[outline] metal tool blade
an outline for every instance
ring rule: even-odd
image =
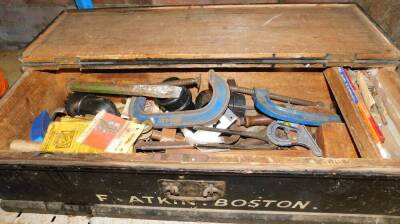
[[[177,98],[181,95],[182,87],[177,86],[165,85],[160,84],[156,85],[151,84],[149,85],[142,84],[130,85],[108,83],[88,82],[72,81],[69,85],[69,90],[75,92],[84,92],[89,93],[108,94],[123,95],[138,96],[142,96],[158,98]]]
[[[271,144],[262,144],[258,145],[242,144],[233,145],[225,144],[215,144],[209,143],[211,144],[195,144],[194,147],[199,148],[203,148],[222,149],[241,150],[260,149],[267,149],[271,150],[279,148],[275,145]]]
[[[195,130],[199,130],[217,132],[227,134],[235,135],[239,135],[245,137],[253,138],[258,139],[265,141],[269,141],[268,140],[264,135],[260,135],[259,133],[256,133],[244,131],[231,130],[227,129],[223,129],[207,127],[200,126],[196,126],[192,128]]]
[[[316,142],[309,131],[308,131],[306,127],[302,125],[301,124],[298,128],[298,137],[297,141],[299,145],[301,145],[310,149],[315,156],[321,157],[322,155],[322,151],[321,149]]]
[[[188,143],[184,142],[139,142],[135,145],[135,149],[137,150],[146,151],[159,151],[169,149],[189,149],[194,147]]]

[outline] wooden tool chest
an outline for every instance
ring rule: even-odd
[[[82,213],[98,216],[141,217],[145,218],[242,222],[295,222],[396,223],[400,222],[400,147],[385,154],[376,146],[341,79],[339,66],[361,71],[374,70],[382,78],[387,99],[400,99],[399,82],[395,69],[400,63],[400,52],[363,13],[355,4],[293,4],[273,5],[180,6],[176,7],[101,9],[90,11],[67,10],[61,14],[26,49],[20,58],[24,72],[23,76],[0,102],[0,194],[2,209],[14,211],[54,212],[72,214]],[[324,157],[315,157],[308,149],[284,150],[236,150],[214,153],[203,153],[194,149],[171,150],[163,153],[103,154],[77,154],[22,152],[10,151],[10,143],[17,139],[28,140],[31,123],[41,110],[53,110],[63,105],[68,92],[67,85],[71,80],[123,83],[156,83],[170,77],[188,78],[201,76],[202,82],[200,89],[207,89],[208,69],[212,69],[225,79],[234,78],[239,86],[258,89],[266,89],[279,94],[322,102],[341,115],[343,123],[319,128],[315,134],[318,143],[324,151]],[[199,192],[210,186],[218,189],[218,194],[205,199]],[[182,193],[172,199],[166,186],[176,186]]]

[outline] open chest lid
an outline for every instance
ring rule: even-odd
[[[395,65],[399,63],[400,55],[399,51],[362,12],[355,4],[290,4],[278,5],[263,5],[188,6],[168,7],[102,9],[90,11],[66,10],[40,35],[31,43],[23,53],[21,60],[25,68],[44,69],[77,68],[81,69],[187,67],[260,67],[281,66],[292,67],[307,66],[322,67],[338,65],[359,66]]]

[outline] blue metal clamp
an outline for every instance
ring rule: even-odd
[[[255,103],[256,108],[265,114],[276,119],[290,122],[300,124],[312,126],[319,126],[324,123],[333,122],[341,122],[340,116],[336,115],[329,115],[318,113],[300,111],[292,109],[279,106],[270,100],[269,95],[269,91],[265,90],[255,90],[255,94],[253,95],[253,99]]]
[[[209,82],[213,90],[212,100],[203,108],[195,110],[160,113],[148,114],[143,111],[146,98],[142,97],[138,97],[133,100],[130,105],[130,114],[140,122],[147,120],[150,120],[153,124],[153,128],[180,128],[211,124],[216,122],[224,113],[228,105],[230,97],[230,90],[225,80],[219,76],[212,70],[209,73]]]

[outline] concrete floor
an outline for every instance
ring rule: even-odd
[[[160,220],[143,220],[137,219],[115,218],[97,217],[75,216],[58,215],[48,214],[21,213],[16,213],[6,212],[0,208],[0,223],[3,224],[218,224],[216,223],[192,222],[164,221]]]

